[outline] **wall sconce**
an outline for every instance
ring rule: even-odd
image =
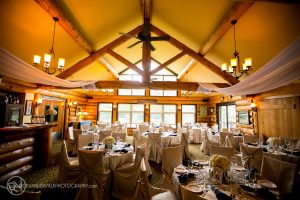
[[[88,114],[88,112],[83,112],[83,114],[81,115],[87,116]]]
[[[224,101],[224,96],[221,96],[220,99],[221,102]]]
[[[69,115],[70,117],[70,109],[71,111],[70,107],[71,108],[73,104],[74,103],[70,102],[68,103]]]
[[[178,108],[179,112],[181,110],[181,106],[179,104]]]
[[[38,99],[37,99],[36,103],[36,107],[37,107],[42,104],[42,99],[40,98]]]
[[[149,108],[149,105],[146,105],[146,110],[150,109]]]
[[[214,122],[214,118],[212,117],[210,118],[211,122]]]
[[[257,106],[253,101],[252,99],[251,106],[252,111],[257,112]]]
[[[115,103],[113,106],[114,111],[117,107],[117,105]]]

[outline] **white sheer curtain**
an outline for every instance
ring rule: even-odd
[[[287,85],[295,81],[300,79],[300,37],[299,37],[283,50],[264,66],[253,74],[247,78],[235,85],[230,87],[224,88],[219,88],[212,84],[207,83],[199,83],[199,90],[203,90],[203,88],[210,90],[216,91],[223,94],[234,95],[244,95],[255,94],[264,92],[272,90],[282,86]]]
[[[73,82],[58,78],[52,75],[50,75],[46,73],[27,63],[6,50],[4,48],[0,47],[0,75],[1,75],[19,80],[25,81],[26,82],[43,84],[45,85],[58,86],[70,88],[89,87],[87,86],[92,85],[96,82],[94,81],[90,82],[92,81],[87,82],[79,81]]]

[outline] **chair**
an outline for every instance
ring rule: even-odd
[[[231,158],[234,154],[234,149],[230,147],[219,146],[211,145],[210,148],[210,154],[211,156],[217,154],[225,156],[230,160]]]
[[[98,187],[80,188],[78,190],[75,198],[76,200],[83,199],[110,199],[110,190],[111,174],[111,170],[104,168],[103,153],[102,151],[97,151],[79,150],[79,168],[80,166],[79,184],[96,185]]]
[[[111,128],[111,132],[113,133],[118,131],[118,129],[119,125],[112,125]]]
[[[181,136],[181,144],[180,144],[183,150],[182,151],[182,158],[185,159],[191,159],[191,156],[189,150],[189,144],[188,140],[189,136],[189,132],[183,132]]]
[[[260,175],[265,178],[275,183],[278,187],[279,192],[281,196],[292,192],[294,185],[295,178],[296,174],[297,165],[295,164],[275,159],[268,156],[263,156],[262,163],[261,171]]]
[[[242,154],[241,161],[242,159],[242,163],[245,168],[254,168],[258,170],[259,173],[261,169],[261,165],[263,156],[263,149],[259,147],[251,147],[241,143],[240,145],[240,149]]]
[[[243,137],[243,144],[252,143],[256,143],[258,139],[256,135],[246,134],[244,134]]]
[[[168,147],[162,148],[162,161],[163,181],[163,187],[170,190],[175,191],[174,185],[173,184],[172,177],[174,169],[182,163],[182,151],[183,149],[181,145],[174,147]]]
[[[141,134],[145,132],[149,131],[149,126],[147,125],[139,125],[139,129],[138,127],[139,134]]]
[[[135,158],[134,163],[129,163],[121,166],[115,170],[113,178],[112,192],[113,196],[119,199],[131,199],[134,195],[137,185],[138,179],[139,181],[140,172],[139,168],[140,168],[141,161],[145,156],[146,146],[138,146]]]
[[[112,130],[102,130],[104,131],[100,131],[99,136],[99,142],[102,142],[104,138],[109,137],[107,136],[112,136]]]
[[[112,137],[117,141],[119,139],[121,139],[124,143],[126,140],[126,133],[125,132],[122,132],[118,133],[112,133]]]
[[[74,137],[73,126],[69,126],[71,127],[68,127],[68,131],[67,146],[67,150],[69,154],[69,151],[72,155],[73,151],[75,152],[76,152],[76,144],[75,140],[76,141]],[[75,151],[74,150],[75,147]]]
[[[77,145],[78,149],[83,148],[83,147],[88,145],[90,143],[94,141],[94,135],[90,134],[86,135],[81,135],[83,134],[79,135],[78,136],[78,140]]]
[[[209,140],[207,131],[205,132],[204,133],[204,139],[202,145],[202,152],[203,152],[208,155],[210,155],[210,146],[214,145],[215,146],[219,146],[219,143],[215,142]]]
[[[296,138],[290,138],[284,137],[280,137],[281,140],[283,144],[285,143],[289,143],[291,146],[291,148],[300,149],[300,139]]]
[[[177,197],[174,192],[165,189],[154,187],[149,183],[148,178],[146,172],[145,162],[143,161],[146,159],[142,159],[140,166],[140,176],[139,180],[137,184],[136,190],[133,198],[131,199],[136,200],[166,200],[164,199],[171,200],[177,200]]]
[[[67,152],[66,143],[66,142],[64,139],[63,141],[60,156],[60,160],[58,176],[58,182],[61,183],[75,183],[78,181],[78,177],[80,173],[79,166],[78,158],[73,159],[69,159]]]
[[[200,123],[200,127],[204,129],[207,129],[208,127],[208,123]]]
[[[161,134],[159,133],[149,133],[148,136],[148,142],[149,154],[149,160],[153,161],[157,163],[160,163],[161,161],[161,150],[162,146],[161,141]]]
[[[22,194],[18,195],[13,195],[8,192],[7,187],[0,185],[0,193],[1,199],[19,200],[40,200],[41,196],[41,191],[36,192],[28,191],[25,190]]]

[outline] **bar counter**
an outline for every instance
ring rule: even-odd
[[[48,166],[51,158],[52,140],[52,127],[57,126],[57,123],[49,123],[47,124],[26,124],[20,127],[8,127],[0,128],[0,183],[4,182],[8,179],[13,176],[20,175],[24,174],[31,170],[36,169],[40,169],[44,167]]]

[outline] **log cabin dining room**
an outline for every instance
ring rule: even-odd
[[[0,199],[49,200],[88,200],[104,199],[109,200],[252,200],[299,199],[300,191],[300,0],[64,0],[0,0]]]

